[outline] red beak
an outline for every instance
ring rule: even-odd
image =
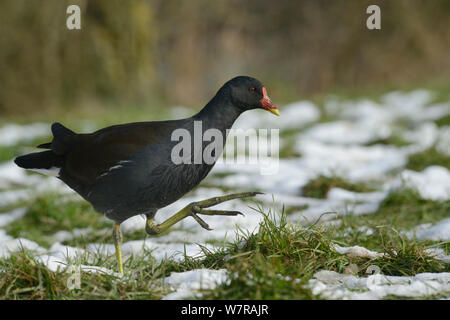
[[[263,97],[260,101],[264,109],[278,116],[280,115],[280,114],[277,107],[275,106],[269,97],[267,93],[267,91],[265,87],[262,88]]]

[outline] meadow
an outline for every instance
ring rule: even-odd
[[[201,185],[177,202],[159,211],[156,219],[160,222],[190,202],[224,194],[245,191],[260,191],[265,193],[250,200],[237,200],[222,204],[217,208],[242,211],[246,216],[205,218],[214,231],[205,231],[192,219],[186,219],[159,236],[151,237],[144,232],[145,219],[138,215],[121,224],[124,234],[125,276],[118,275],[112,240],[112,222],[97,213],[77,195],[55,178],[25,171],[12,164],[13,157],[32,151],[37,144],[49,141],[50,122],[22,117],[3,120],[0,130],[0,299],[366,299],[437,299],[450,297],[450,95],[446,90],[416,89],[407,91],[393,91],[367,95],[326,95],[310,101],[297,101],[281,106],[279,119],[261,111],[245,114],[235,123],[235,128],[280,128],[279,171],[272,175],[261,175],[259,165],[218,163]],[[132,121],[179,118],[193,114],[195,109],[163,106],[158,113],[124,105],[111,113],[100,109],[86,113],[82,110],[54,114],[52,118],[79,132],[89,132],[107,125]]]

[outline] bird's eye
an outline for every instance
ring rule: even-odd
[[[254,92],[255,90],[255,88],[254,87],[250,87],[249,90],[250,92]]]

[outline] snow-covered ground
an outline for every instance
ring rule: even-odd
[[[403,297],[421,297],[435,295],[450,292],[450,273],[423,273],[412,276],[388,276],[377,274],[362,278],[351,275],[337,273],[333,271],[324,270],[315,274],[313,279],[310,280],[309,284],[314,294],[320,294],[322,297],[330,299],[351,299],[366,300],[381,299],[389,295]]]
[[[439,127],[432,121],[450,114],[450,103],[433,103],[432,92],[417,90],[409,93],[392,92],[383,96],[380,103],[369,100],[340,101],[332,97],[326,100],[324,111],[336,121],[318,122],[322,110],[307,100],[280,107],[281,116],[277,118],[263,112],[249,112],[242,115],[234,126],[238,128],[278,128],[282,131],[298,129],[293,148],[301,157],[278,160],[277,174],[262,175],[258,165],[246,164],[227,165],[223,162],[217,164],[207,179],[208,185],[219,185],[239,190],[260,190],[267,194],[258,197],[265,205],[281,209],[283,204],[289,207],[307,207],[289,215],[290,220],[303,223],[315,222],[324,212],[367,214],[374,213],[389,193],[398,188],[415,187],[422,198],[449,202],[450,194],[450,168],[431,166],[420,172],[404,169],[409,155],[435,146],[439,152],[450,154],[450,130],[448,126]],[[245,217],[206,217],[207,222],[215,230],[211,233],[203,229],[192,219],[182,220],[175,231],[160,237],[126,242],[126,233],[144,229],[145,220],[138,215],[122,223],[124,238],[123,252],[125,256],[138,255],[145,249],[152,250],[153,257],[158,260],[168,257],[181,260],[185,252],[192,257],[202,252],[196,243],[230,241],[234,239],[237,225],[242,230],[256,231],[262,218],[243,201],[235,200],[218,205],[217,209],[240,210]],[[437,293],[450,292],[450,274],[420,274],[413,277],[386,277],[379,274],[364,278],[324,271],[318,273],[310,282],[312,290],[327,298],[359,299],[364,298],[377,299],[389,295],[417,297]],[[97,254],[114,254],[113,244],[91,243],[84,249],[65,246],[60,242],[91,233],[92,229],[61,230],[53,236],[55,241],[49,250],[28,239],[10,237],[4,229],[10,222],[23,218],[26,208],[19,207],[11,211],[0,213],[0,257],[7,257],[23,247],[35,251],[51,270],[66,269],[68,259],[91,252]],[[30,175],[9,161],[0,164],[0,204],[4,206],[31,200],[42,192],[52,191],[74,199],[79,197],[57,179],[34,174]],[[165,282],[175,290],[166,299],[188,297],[201,287],[211,288],[227,279],[226,270],[200,270],[170,275]],[[349,181],[376,184],[380,187],[376,192],[359,193],[337,188],[330,189],[325,200],[302,197],[301,188],[319,175],[332,176],[337,175]],[[23,126],[11,124],[0,127],[0,146],[11,146],[49,134],[49,124],[37,123]],[[450,241],[450,212],[449,217],[435,224],[421,225],[403,232],[412,238]],[[190,202],[224,194],[221,189],[201,187],[177,202],[159,211],[157,220],[162,221]],[[402,147],[372,143],[395,134],[411,144]],[[336,248],[340,253],[363,252],[377,256],[363,248],[355,249]],[[83,270],[91,272],[114,272],[97,267],[83,266]],[[174,109],[174,114],[190,114],[181,107]],[[406,120],[410,125],[404,129],[398,125]],[[280,138],[280,145],[288,143],[286,139]],[[323,219],[337,219],[330,215]],[[207,243],[206,247],[213,249],[213,245]]]

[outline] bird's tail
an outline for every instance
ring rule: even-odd
[[[32,153],[15,158],[14,161],[19,167],[35,171],[41,173],[49,175],[58,175],[63,163],[63,158],[55,154],[51,150],[47,151]]]
[[[63,165],[64,157],[65,152],[69,149],[76,135],[74,132],[58,123],[54,123],[51,128],[53,134],[53,138],[52,142],[42,144],[36,147],[46,149],[52,149],[47,151],[32,153],[15,158],[14,162],[20,167],[49,175],[58,175],[60,169]]]

